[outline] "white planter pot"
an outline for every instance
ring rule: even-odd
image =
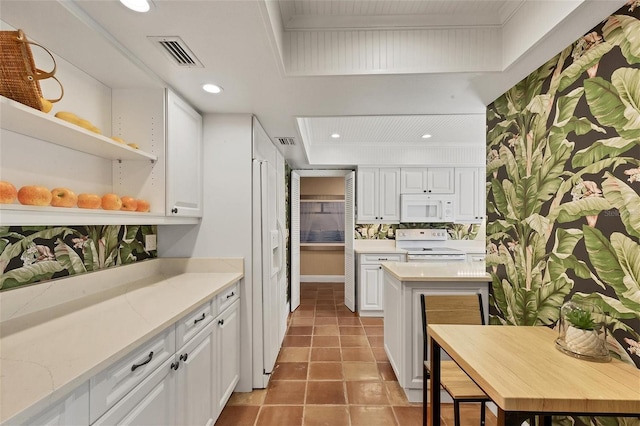
[[[579,354],[588,355],[600,355],[602,352],[602,345],[603,343],[599,337],[596,330],[585,330],[569,326],[567,329],[565,337],[565,342],[567,349]]]

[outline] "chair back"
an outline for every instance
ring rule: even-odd
[[[482,298],[480,294],[442,295],[427,295],[421,294],[422,321],[424,341],[424,359],[427,360],[427,347],[428,343],[427,328],[427,324],[444,324],[467,325],[484,325],[484,316],[482,304]]]

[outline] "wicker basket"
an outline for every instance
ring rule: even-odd
[[[41,101],[42,95],[39,81],[49,78],[55,79],[61,87],[60,98],[48,100],[53,103],[59,101],[64,93],[62,85],[54,75],[56,70],[56,64],[53,55],[44,47],[36,43],[28,41],[22,30],[15,31],[0,31],[0,95],[7,97],[23,104],[39,110],[44,109]],[[37,68],[34,61],[30,45],[38,46],[47,52],[52,58],[54,65],[50,72],[45,72]]]

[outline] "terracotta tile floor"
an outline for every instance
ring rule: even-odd
[[[410,426],[422,424],[422,403],[409,403],[399,385],[383,348],[383,318],[361,318],[344,307],[343,284],[303,283],[301,287],[301,306],[290,316],[288,329],[268,388],[247,393],[234,393],[218,420],[215,426],[379,426]],[[479,425],[479,404],[461,404],[461,425]],[[441,425],[453,426],[453,409],[451,404],[444,404]],[[487,410],[487,426],[495,425],[495,417]]]

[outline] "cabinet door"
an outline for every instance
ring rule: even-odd
[[[400,219],[400,203],[399,199],[400,191],[400,168],[380,168],[379,171],[379,220],[383,223],[399,223]]]
[[[455,177],[456,198],[455,211],[455,221],[461,223],[480,223],[485,216],[486,204],[486,189],[484,168],[456,168]]]
[[[27,425],[60,426],[68,426],[85,425],[89,424],[89,387],[87,382],[61,401],[46,409],[35,417],[23,424]]]
[[[166,214],[170,216],[189,216],[202,217],[202,116],[185,102],[169,90],[167,96],[167,137]]]
[[[213,331],[215,327],[215,323],[210,323],[176,353],[179,363],[179,367],[176,373],[176,387],[177,407],[176,412],[177,424],[199,426],[208,426],[213,424],[214,420],[213,356],[214,346],[214,340]]]
[[[454,208],[455,212],[454,216],[456,222],[469,223],[478,221],[477,207],[479,198],[477,180],[477,168],[456,168],[455,175],[456,173],[456,200]]]
[[[381,265],[362,265],[360,268],[360,311],[370,311],[368,310],[380,311],[383,309],[382,296],[382,282],[381,282],[383,275]]]
[[[230,307],[214,320],[215,350],[214,384],[216,388],[215,412],[216,416],[221,412],[239,381],[240,344],[240,333],[239,300],[236,300]]]
[[[426,192],[426,176],[427,170],[423,168],[401,168],[401,188],[400,193],[405,194],[417,193],[421,193]]]
[[[486,215],[486,200],[487,196],[486,175],[486,168],[482,167],[477,169],[476,181],[477,193],[477,203],[476,214],[480,221],[484,219]]]
[[[93,424],[98,425],[132,425],[159,426],[176,424],[175,413],[175,382],[174,371],[171,366],[175,359],[171,358],[157,368],[154,372],[123,398]]]
[[[357,202],[357,223],[375,223],[378,219],[379,191],[378,187],[379,171],[377,168],[359,168],[357,172],[357,192],[356,196]]]
[[[427,171],[427,180],[426,189],[428,193],[433,193],[450,194],[454,193],[454,168],[429,168]]]

